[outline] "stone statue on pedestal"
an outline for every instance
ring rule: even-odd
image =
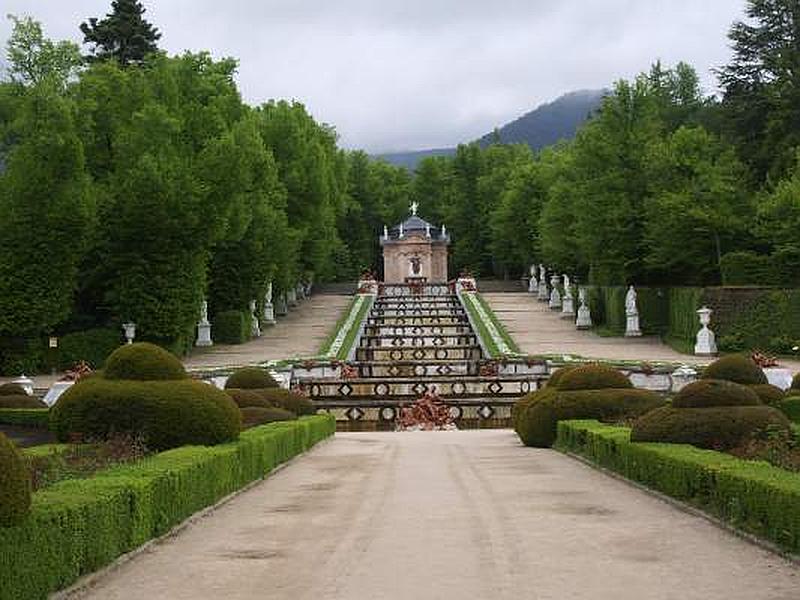
[[[559,276],[554,273],[551,277],[551,289],[549,301],[549,308],[552,310],[560,310],[562,307],[562,299],[560,291],[558,288],[559,280]]]
[[[564,293],[562,301],[562,318],[571,320],[575,318],[575,311],[572,287],[570,279],[568,275],[564,274],[563,278],[564,282]]]
[[[200,319],[197,325],[197,337],[195,345],[198,347],[207,347],[213,345],[211,334],[211,324],[208,318],[208,304],[206,300],[201,303]]]
[[[261,337],[261,331],[258,317],[257,312],[257,301],[253,299],[250,303],[251,323],[251,337]]]
[[[538,293],[537,269],[536,265],[531,265],[530,270],[530,277],[528,289],[528,293],[534,294]]]
[[[539,271],[540,273],[538,285],[538,300],[541,302],[548,302],[550,296],[547,283],[546,272],[544,265],[539,265]]]
[[[593,325],[590,310],[586,302],[587,292],[584,287],[579,287],[579,301],[580,305],[577,312],[576,328],[580,330],[589,330]]]
[[[643,335],[640,329],[639,314],[637,303],[637,295],[633,285],[631,285],[626,295],[625,305],[626,309],[626,328],[625,337],[639,337]]]
[[[275,324],[275,313],[274,306],[272,302],[273,292],[273,285],[271,281],[267,287],[264,300],[263,315],[263,325],[270,326]]]

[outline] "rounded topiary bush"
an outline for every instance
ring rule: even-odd
[[[259,395],[274,406],[288,410],[299,416],[312,415],[316,414],[316,409],[313,403],[309,398],[291,391],[280,388],[268,388],[266,389],[258,390]]]
[[[793,396],[784,399],[775,406],[786,415],[789,420],[796,423],[800,423],[800,396]]]
[[[762,404],[757,394],[746,386],[729,381],[704,379],[693,382],[681,389],[672,401],[672,407],[677,408],[699,408],[729,406],[756,406]]]
[[[296,420],[297,416],[295,413],[281,408],[271,407],[263,407],[249,406],[241,409],[242,419],[242,428],[249,428],[274,422]]]
[[[232,398],[239,408],[253,407],[268,408],[274,407],[274,405],[265,398],[263,396],[260,392],[260,390],[235,389],[226,389],[225,392]]]
[[[557,380],[555,387],[560,390],[567,391],[573,391],[607,389],[628,389],[634,387],[629,379],[619,371],[608,366],[597,364],[590,364],[568,369],[570,370]]]
[[[237,439],[241,423],[240,411],[228,394],[207,383],[192,380],[172,381],[111,381],[101,378],[93,378],[77,383],[66,391],[51,410],[51,424],[60,441],[66,441],[76,436],[83,440],[104,439],[114,433],[128,433],[142,437],[147,448],[158,451],[185,445],[212,445]]]
[[[764,372],[750,357],[739,354],[722,357],[714,362],[703,371],[702,379],[713,379],[730,381],[744,385],[768,384],[768,380]]]
[[[681,444],[690,444],[700,448],[723,450],[734,448],[755,434],[770,428],[776,428],[788,433],[790,428],[788,419],[776,408],[762,406],[727,406],[707,408],[684,408],[662,407],[645,414],[635,421],[631,433],[631,442],[655,442]]]
[[[280,388],[279,385],[266,369],[255,367],[246,367],[236,371],[230,376],[225,385],[225,388],[246,389]]]
[[[768,384],[757,384],[748,386],[749,389],[756,393],[763,404],[774,406],[781,402],[786,397],[786,393],[780,388],[774,385]]]
[[[187,378],[187,374],[180,360],[168,351],[156,345],[143,342],[122,346],[110,354],[106,360],[103,377],[108,380],[131,380],[146,381],[181,380]]]
[[[17,396],[28,395],[25,389],[21,385],[13,383],[8,383],[0,385],[0,396]]]
[[[0,395],[0,409],[46,409],[47,405],[40,399],[34,396],[30,396],[23,392],[21,395]]]
[[[661,396],[651,391],[638,389],[606,389],[575,391],[556,391],[547,389],[535,394],[538,396],[521,411],[516,420],[517,432],[525,446],[550,447],[555,440],[558,422],[562,420],[581,419],[616,420],[637,417],[663,405],[665,401]]]
[[[30,510],[31,500],[31,484],[30,473],[24,459],[14,445],[4,434],[0,433],[0,527],[7,527],[15,525],[25,517]]]
[[[563,377],[570,372],[578,366],[566,366],[559,368],[551,374],[546,383],[546,386],[556,388],[558,388],[560,382]]]

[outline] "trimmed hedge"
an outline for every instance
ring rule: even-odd
[[[62,371],[70,368],[80,361],[85,361],[94,369],[102,368],[108,356],[118,348],[123,342],[121,329],[96,328],[65,335],[59,340],[58,357],[58,365]]]
[[[775,273],[770,256],[746,251],[738,251],[725,254],[720,261],[720,268],[723,286],[770,286],[776,283]]]
[[[316,414],[316,409],[313,403],[309,398],[291,391],[280,388],[271,388],[258,391],[261,397],[268,401],[275,406],[292,412],[299,416],[308,416]]]
[[[763,404],[768,405],[775,406],[781,402],[785,398],[786,394],[782,389],[774,385],[768,384],[762,384],[758,385],[751,385],[747,387],[757,394]]]
[[[23,393],[22,395],[13,396],[11,395],[0,395],[0,409],[38,409],[47,408],[47,406],[40,398]]]
[[[252,407],[246,407],[241,409],[242,417],[242,427],[245,429],[274,422],[297,420],[297,414],[281,408],[271,407]]]
[[[560,391],[546,388],[522,400],[526,405],[516,417],[516,430],[522,441],[527,446],[546,448],[551,446],[556,438],[557,423],[562,420],[567,420],[579,418],[618,419],[636,417],[663,405],[665,401],[661,396],[651,391],[638,389],[611,389],[576,391]]]
[[[598,364],[590,364],[572,368],[557,380],[555,385],[557,390],[572,391],[610,389],[628,389],[634,387],[629,379],[619,371],[611,367]]]
[[[190,444],[212,445],[235,440],[241,427],[241,417],[237,406],[225,392],[207,383],[189,380],[179,381],[111,381],[101,378],[93,378],[80,382],[66,390],[51,410],[52,426],[60,441],[69,441],[72,435],[79,434],[84,439],[102,439],[113,433],[130,433],[143,436],[144,442],[149,449],[162,450]]]
[[[761,402],[756,392],[745,386],[728,381],[703,379],[693,382],[681,389],[672,401],[672,407],[677,408],[707,408],[731,406],[759,406]]]
[[[17,526],[0,530],[0,600],[34,600],[68,586],[81,577],[107,565],[118,557],[167,532],[185,519],[254,481],[264,478],[278,465],[303,452],[335,432],[335,420],[329,416],[316,416],[295,421],[270,424],[245,431],[237,442],[211,447],[183,447],[159,454],[135,464],[113,468],[90,479],[64,481],[34,494],[31,514]]]
[[[240,409],[249,407],[268,408],[274,407],[274,405],[263,397],[258,390],[238,389],[226,389],[225,392],[230,396]]]
[[[0,528],[12,526],[22,521],[29,511],[31,503],[31,480],[26,462],[15,446],[4,434],[0,433]],[[5,571],[0,568],[0,572],[5,578]]]
[[[577,366],[565,366],[559,368],[550,375],[546,382],[546,387],[558,388],[559,385],[562,378],[573,369],[577,368]]]
[[[212,324],[212,335],[215,342],[219,344],[241,344],[250,340],[252,324],[252,316],[248,311],[228,310],[216,314],[213,319]]]
[[[560,450],[575,453],[601,466],[667,495],[695,506],[743,530],[769,540],[790,552],[800,553],[800,474],[780,469],[762,461],[745,461],[726,454],[679,445],[631,443],[629,428],[604,425],[594,421],[562,421],[558,427],[558,436],[555,446]]]
[[[279,388],[279,385],[266,369],[258,367],[247,367],[236,370],[228,379],[225,384],[225,388],[244,389],[252,389]]]
[[[777,409],[766,406],[726,406],[715,408],[683,408],[663,407],[652,411],[635,420],[631,433],[631,441],[640,442],[656,442],[678,444],[688,444],[707,449],[728,449],[736,447],[755,434],[774,428],[790,432],[789,422],[785,415]]]
[[[702,374],[702,379],[709,379],[729,381],[744,385],[760,385],[768,383],[767,377],[763,371],[750,357],[739,354],[736,354],[723,357],[715,361],[705,368]]]
[[[21,426],[26,427],[42,429],[48,429],[50,425],[50,420],[49,409],[46,408],[42,409],[0,409],[0,424]]]
[[[800,390],[800,373],[796,373],[793,379],[791,387],[792,390]]]
[[[784,399],[775,406],[786,415],[789,420],[795,423],[800,423],[800,396],[795,396]]]
[[[165,381],[182,380],[187,378],[187,374],[180,360],[168,351],[156,345],[144,342],[121,346],[107,358],[103,375],[106,380]]]
[[[0,396],[16,396],[27,395],[27,393],[21,385],[13,383],[8,383],[0,385]]]

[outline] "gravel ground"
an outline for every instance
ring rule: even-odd
[[[523,448],[510,430],[465,432],[340,434],[216,511],[110,573],[82,597],[107,600],[192,599],[378,599],[693,600],[797,600],[800,596],[800,571],[790,563],[651,496],[554,451]]]

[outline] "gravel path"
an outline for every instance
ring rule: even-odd
[[[341,434],[205,518],[114,571],[83,597],[102,600],[303,599],[426,600],[430,599],[551,600],[797,600],[800,596],[800,569],[699,519],[554,451],[522,448],[512,431]]]

